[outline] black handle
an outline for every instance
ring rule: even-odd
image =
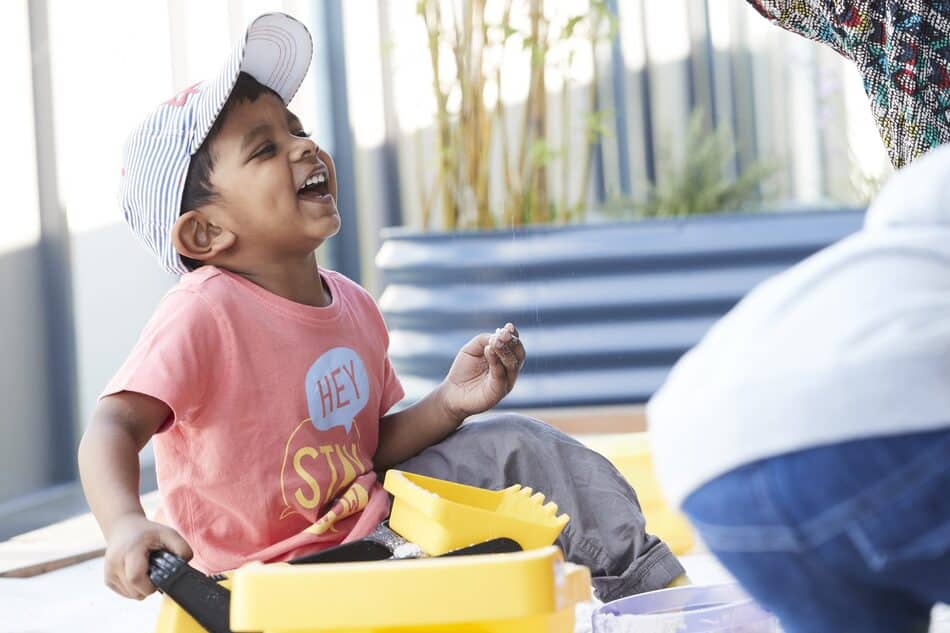
[[[382,544],[365,539],[355,541],[337,546],[291,560],[288,562],[293,565],[350,562],[371,562],[385,560],[391,558],[393,553],[389,548]]]
[[[185,560],[167,551],[160,550],[151,552],[149,558],[149,578],[156,588],[174,600],[181,608],[210,633],[232,633],[229,625],[230,591],[219,584],[214,580],[190,566]]]
[[[505,537],[500,537],[444,553],[439,557],[447,557],[464,556],[480,554],[488,554],[511,553],[523,551],[521,545],[512,539]]]

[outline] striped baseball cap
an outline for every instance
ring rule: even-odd
[[[172,244],[171,231],[179,216],[185,181],[192,156],[199,149],[225,104],[241,72],[245,72],[265,86],[273,90],[287,103],[292,99],[307,73],[313,52],[313,45],[308,29],[293,17],[280,13],[267,13],[253,20],[222,71],[215,77],[189,87],[156,108],[129,136],[124,147],[119,196],[125,218],[132,230],[158,258],[165,269],[179,275],[189,272]]]

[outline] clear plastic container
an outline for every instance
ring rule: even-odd
[[[593,633],[781,633],[777,618],[762,609],[735,583],[709,586],[685,586],[645,593],[613,601],[595,610],[592,617]]]

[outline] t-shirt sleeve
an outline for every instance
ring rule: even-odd
[[[834,0],[747,0],[752,7],[764,17],[777,26],[805,37],[828,45],[842,55],[851,58],[856,42],[866,40],[873,35],[870,33],[873,21],[869,19],[869,9],[867,0],[848,2],[836,9]]]
[[[194,420],[207,397],[212,378],[218,371],[227,370],[222,366],[227,346],[223,344],[222,328],[213,308],[199,294],[186,290],[174,290],[163,298],[127,359],[99,398],[125,391],[141,393],[163,401],[172,411],[172,417],[161,427],[160,432],[168,429],[175,423]]]

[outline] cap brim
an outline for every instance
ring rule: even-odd
[[[241,70],[248,73],[261,83],[278,93],[285,103],[289,103],[295,95],[307,73],[313,53],[313,46],[310,34],[306,27],[293,17],[280,13],[273,13],[260,16],[250,24],[246,33],[245,48]]]
[[[286,104],[292,100],[306,76],[313,54],[313,43],[309,32],[305,25],[291,16],[281,13],[268,13],[255,18],[248,27],[244,37],[235,47],[225,69],[209,82],[200,95],[201,103],[197,112],[198,119],[192,144],[192,152],[196,151],[207,135],[232,91],[240,72],[246,72],[262,84],[275,91]]]

